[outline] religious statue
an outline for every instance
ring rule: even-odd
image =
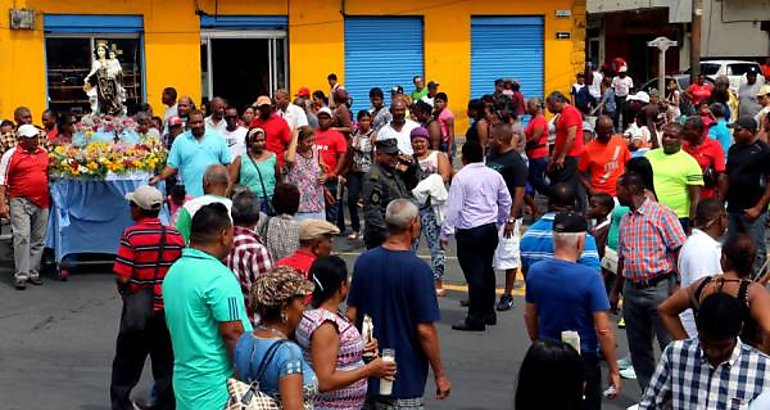
[[[88,96],[91,107],[92,114],[119,115],[125,115],[125,91],[122,85],[122,80],[123,76],[121,64],[117,59],[115,50],[110,49],[106,41],[98,41],[94,51],[95,59],[92,65],[92,71],[84,78],[84,90]]]

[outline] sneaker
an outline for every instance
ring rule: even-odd
[[[617,324],[618,328],[623,329],[627,328],[626,327],[625,322],[623,317],[622,317],[618,320]]]
[[[355,231],[349,235],[348,236],[347,238],[350,240],[356,240],[360,238],[361,237],[359,233],[360,232]]]
[[[513,308],[514,302],[513,296],[509,294],[503,294],[505,295],[501,295],[500,299],[496,307],[496,310],[500,312],[509,310]]]
[[[26,279],[16,278],[14,282],[15,288],[18,290],[25,290],[26,288]]]
[[[629,356],[626,356],[621,359],[617,360],[617,363],[619,370],[624,370],[630,368],[632,368],[632,365],[631,360]]]
[[[637,378],[636,374],[633,367],[628,367],[628,368],[621,370],[620,370],[619,374],[623,379],[634,380]]]
[[[41,280],[39,276],[30,276],[27,280],[27,282],[37,286],[42,285],[43,283],[42,278]]]

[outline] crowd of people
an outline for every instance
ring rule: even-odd
[[[149,105],[136,108],[140,134],[161,139],[170,152],[165,168],[126,198],[134,223],[121,236],[114,270],[124,303],[110,386],[112,408],[223,408],[227,403],[257,397],[234,388],[241,382],[281,403],[282,408],[423,409],[426,380],[431,369],[438,399],[446,398],[452,389],[442,362],[437,327],[449,239],[455,237],[458,261],[468,286],[467,315],[452,330],[482,332],[498,323],[498,314],[514,308],[513,291],[518,271],[526,282],[524,317],[531,344],[518,378],[515,408],[601,408],[602,399],[619,396],[623,378],[637,379],[643,393],[639,408],[723,408],[724,403],[750,403],[770,386],[764,379],[770,333],[765,237],[770,196],[770,146],[770,90],[757,73],[748,72],[736,95],[720,77],[713,88],[700,77],[682,93],[673,85],[664,94],[637,91],[622,59],[612,73],[586,68],[568,96],[558,91],[525,99],[516,80],[498,79],[493,92],[468,102],[469,129],[458,147],[453,114],[438,82],[414,76],[414,93],[393,86],[389,108],[379,87],[369,90],[371,109],[352,113],[350,95],[331,73],[328,93],[301,88],[294,98],[282,88],[241,110],[216,96],[201,110],[171,87],[163,90],[164,117],[155,117]],[[48,211],[48,147],[71,142],[77,117],[68,113],[43,112],[41,128],[34,127],[29,109],[19,107],[12,124],[4,122],[0,168],[0,215],[12,221],[16,288],[42,284],[39,272]],[[344,261],[333,255],[333,236],[344,235],[366,247],[350,273]],[[150,404],[130,398],[149,354],[155,381]],[[630,356],[618,359],[612,315],[621,308]],[[422,236],[430,249],[430,265],[414,255]],[[505,272],[505,291],[496,299],[496,270]],[[547,209],[540,210],[536,196],[547,197]],[[169,225],[160,221],[163,209],[170,210]],[[664,352],[657,364],[652,341]],[[603,387],[601,362],[609,371]],[[462,168],[453,167],[458,150]],[[154,187],[165,180],[165,194]],[[556,394],[552,377],[561,378]]]

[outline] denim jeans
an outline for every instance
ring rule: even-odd
[[[348,189],[347,198],[348,210],[350,215],[351,227],[354,232],[360,232],[361,227],[360,222],[358,205],[358,201],[362,191],[363,184],[363,180],[365,173],[361,172],[351,172],[348,178]]]
[[[763,212],[758,218],[753,221],[748,221],[743,212],[730,212],[728,230],[731,232],[739,232],[746,233],[751,236],[754,241],[757,248],[756,257],[754,267],[754,276],[758,275],[761,268],[766,261],[767,247],[765,234],[767,217],[767,212]]]
[[[547,197],[549,193],[549,189],[545,174],[549,159],[547,156],[529,161],[528,181],[534,190]]]
[[[335,203],[331,205],[326,204],[326,220],[331,223],[336,225],[340,230],[340,232],[345,232],[344,209],[342,205],[342,201],[337,201],[337,180],[325,182],[326,187],[335,199]]]
[[[642,391],[646,389],[656,368],[653,346],[653,337],[656,336],[662,352],[671,340],[670,336],[663,325],[657,310],[658,306],[670,295],[674,288],[675,276],[671,275],[668,279],[660,281],[654,286],[643,289],[634,289],[628,280],[624,283],[623,296],[623,313],[626,325],[627,338],[633,366],[636,373],[638,382]]]

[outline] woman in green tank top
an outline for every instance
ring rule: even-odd
[[[236,182],[246,187],[256,195],[265,204],[271,200],[276,184],[281,182],[281,174],[276,155],[266,149],[266,137],[264,129],[255,126],[248,131],[245,143],[247,152],[236,158],[230,166],[230,186],[228,193],[232,192],[232,187]]]

